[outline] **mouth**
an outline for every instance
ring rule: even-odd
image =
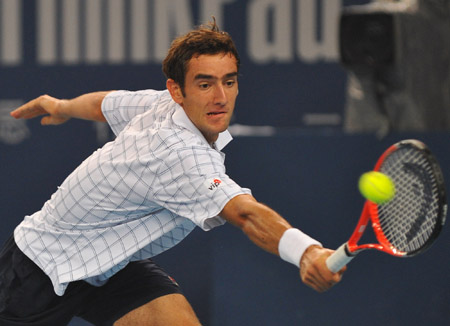
[[[223,111],[219,111],[221,112],[210,112],[206,114],[209,116],[216,116],[221,115],[227,113]]]

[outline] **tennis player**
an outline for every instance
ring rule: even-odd
[[[43,115],[42,125],[60,124],[72,118],[107,122],[117,137],[96,151],[69,175],[40,211],[24,218],[0,252],[0,325],[65,325],[76,315],[96,325],[201,325],[177,283],[160,267],[150,258],[176,245],[197,226],[206,231],[228,222],[242,230],[256,245],[299,267],[302,281],[319,292],[325,291],[340,280],[343,270],[333,275],[324,262],[333,251],[322,247],[320,243],[292,226],[272,209],[256,201],[249,190],[238,185],[225,173],[223,148],[232,139],[227,130],[233,112],[238,91],[239,56],[230,35],[219,30],[214,21],[175,39],[162,66],[167,79],[167,90],[118,91],[89,93],[70,100],[61,100],[45,95],[28,102],[10,114],[16,119],[28,119]]]

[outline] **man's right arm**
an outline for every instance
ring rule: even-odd
[[[87,120],[106,122],[101,109],[101,104],[104,98],[110,91],[106,91],[104,92],[97,92],[85,94],[73,99],[68,100],[55,98],[48,95],[43,95],[35,99],[28,102],[15,110],[11,112],[11,116],[17,119],[29,119],[44,115],[44,116],[41,120],[41,125],[56,125],[61,124],[72,118],[77,118]]]
[[[280,251],[283,246],[280,247],[281,240],[288,229],[294,231],[294,245],[288,245],[283,249],[293,251],[293,256],[297,257],[298,261],[289,261],[300,267],[300,277],[304,283],[319,292],[325,291],[341,280],[342,275],[346,268],[344,268],[337,273],[332,273],[325,264],[326,259],[334,252],[329,249],[323,248],[319,245],[314,244],[308,236],[304,235],[299,247],[299,241],[295,241],[300,231],[296,231],[287,221],[271,208],[258,202],[250,195],[239,195],[229,201],[221,212],[220,216],[243,231],[257,246],[269,252],[281,256],[285,256],[286,252],[282,255]]]

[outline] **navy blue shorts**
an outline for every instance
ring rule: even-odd
[[[178,285],[169,275],[150,259],[136,262],[131,262],[122,270],[116,274],[104,285],[100,287],[93,286],[83,281],[78,281],[70,283],[63,296],[57,296],[54,292],[52,283],[46,274],[26,256],[22,253],[11,236],[0,252],[0,326],[15,325],[54,326],[67,325],[74,316],[80,317],[95,325],[111,325],[117,320],[129,312],[154,299],[168,294],[182,293]]]

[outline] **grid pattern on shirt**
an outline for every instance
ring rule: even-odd
[[[93,283],[101,281],[117,272],[129,261],[153,256],[177,244],[197,225],[206,230],[224,223],[217,215],[230,198],[248,191],[240,187],[225,174],[223,155],[206,144],[191,131],[176,125],[170,118],[177,107],[166,92],[145,91],[141,92],[116,92],[106,98],[103,107],[104,113],[118,137],[92,154],[68,177],[39,212],[27,217],[15,231],[17,245],[49,275],[58,294],[62,294],[68,282],[80,279],[88,279]],[[211,186],[217,178],[221,181],[219,186]]]

